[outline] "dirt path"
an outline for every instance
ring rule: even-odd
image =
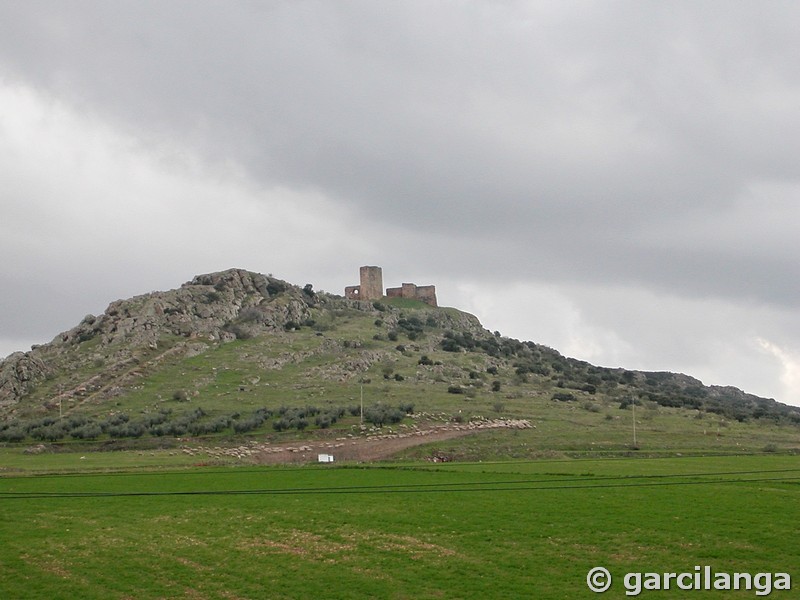
[[[233,448],[209,447],[183,448],[184,452],[193,456],[220,459],[234,457],[243,461],[261,464],[296,464],[317,462],[319,453],[333,455],[335,461],[374,461],[388,458],[408,448],[469,435],[484,431],[500,429],[526,429],[532,426],[527,420],[498,419],[486,420],[464,424],[423,425],[392,432],[371,431],[363,435],[350,435],[342,437],[282,443],[254,442]]]
[[[329,454],[334,456],[336,461],[361,461],[366,462],[387,459],[405,449],[416,446],[473,434],[473,431],[459,430],[441,430],[432,432],[425,436],[403,437],[391,437],[386,439],[370,438],[358,438],[344,442],[300,444],[296,446],[270,449],[266,449],[254,456],[259,464],[274,464],[316,462],[319,454]]]

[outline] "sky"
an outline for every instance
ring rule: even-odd
[[[729,385],[800,407],[800,109],[800,4],[792,1],[415,1],[6,0],[0,3],[0,357],[50,340],[116,299],[178,287],[195,275],[237,266],[337,294],[358,281],[359,265],[381,265],[386,287],[406,282],[436,285],[439,303],[473,313],[493,332],[550,346],[567,355],[607,367],[687,373],[710,385]]]

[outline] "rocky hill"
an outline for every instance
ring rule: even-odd
[[[309,316],[309,308],[314,305],[313,297],[280,280],[240,270],[198,276],[176,290],[151,293],[129,299],[112,302],[102,316],[87,315],[76,327],[59,335],[49,344],[33,347],[31,351],[12,354],[0,364],[0,407],[14,406],[49,378],[59,377],[61,388],[74,388],[61,394],[94,392],[106,385],[116,382],[139,363],[137,353],[143,350],[164,351],[151,359],[156,361],[165,354],[188,354],[206,347],[194,341],[224,342],[236,339],[238,335],[251,335],[284,328],[287,323],[305,321]],[[70,377],[70,373],[91,372],[86,380]]]
[[[385,299],[376,303],[350,300],[247,271],[235,269],[196,277],[179,288],[112,302],[101,316],[87,315],[76,327],[57,336],[52,342],[7,357],[0,365],[0,442],[207,434],[231,434],[288,429],[326,428],[351,415],[365,392],[373,423],[392,418],[391,411],[423,410],[467,420],[492,411],[523,419],[539,414],[568,415],[577,408],[612,423],[620,411],[637,404],[648,410],[712,415],[731,422],[761,421],[795,427],[800,421],[797,409],[729,387],[710,387],[687,375],[602,368],[563,356],[555,350],[532,342],[522,342],[485,330],[475,317],[451,308],[435,308],[410,299]]]

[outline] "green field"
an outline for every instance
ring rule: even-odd
[[[717,572],[788,573],[800,580],[800,457],[774,454],[736,456],[523,461],[443,464],[415,463],[366,466],[198,468],[5,476],[0,479],[0,598],[209,598],[331,599],[520,598],[553,599],[599,597],[587,589],[586,576],[590,568],[603,565],[616,577],[607,598],[626,597],[623,576],[629,572],[693,572],[696,566],[709,566]],[[749,591],[642,591],[639,598],[756,597],[756,588]],[[796,592],[777,590],[770,597],[795,598]]]
[[[259,278],[231,270],[212,283],[122,302],[101,319],[90,320],[31,355],[47,367],[0,415],[0,599],[130,599],[565,599],[598,597],[586,585],[590,568],[605,566],[615,578],[607,598],[627,598],[626,573],[758,573],[800,575],[800,411],[732,388],[707,387],[687,375],[599,367],[565,357],[551,348],[486,332],[471,315],[397,298],[380,303],[353,303],[325,294],[314,296],[272,279],[266,289],[241,287],[241,278],[258,284]],[[639,596],[728,598],[763,596],[763,577],[752,590],[642,590]],[[335,465],[309,464],[318,448],[342,448]],[[494,428],[468,434],[461,427],[491,422]],[[400,436],[414,432],[419,443],[392,445]],[[280,467],[261,464],[278,456],[267,451],[285,452]],[[375,441],[384,453],[357,454]],[[779,588],[770,597],[797,597]]]

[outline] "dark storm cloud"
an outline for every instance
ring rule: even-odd
[[[800,44],[800,6],[793,2],[313,2],[172,2],[25,2],[0,4],[0,83],[26,86],[113,130],[130,132],[160,157],[165,140],[196,152],[209,168],[232,164],[263,189],[293,190],[290,201],[303,205],[305,193],[319,195],[350,217],[352,252],[364,263],[381,262],[390,273],[415,269],[427,277],[471,277],[490,283],[612,285],[701,300],[708,298],[754,306],[796,307],[800,245],[790,225],[800,219],[796,198],[800,189]],[[189,201],[180,194],[161,199],[183,212]],[[408,240],[401,253],[385,240]],[[320,254],[333,257],[337,250],[332,241]],[[114,202],[114,182],[108,178],[109,203]],[[339,281],[318,269],[322,281]]]
[[[800,122],[794,110],[800,89],[800,43],[791,26],[800,11],[790,4],[672,3],[376,3],[82,2],[10,4],[4,7],[3,62],[19,74],[108,116],[158,133],[165,130],[201,146],[210,159],[235,158],[266,182],[321,189],[379,221],[389,221],[418,229],[498,240],[529,233],[531,255],[545,250],[556,229],[571,241],[568,262],[590,259],[607,236],[623,236],[700,204],[723,211],[752,183],[772,179],[796,181]],[[649,270],[624,254],[637,252],[637,245],[619,250],[632,272]]]

